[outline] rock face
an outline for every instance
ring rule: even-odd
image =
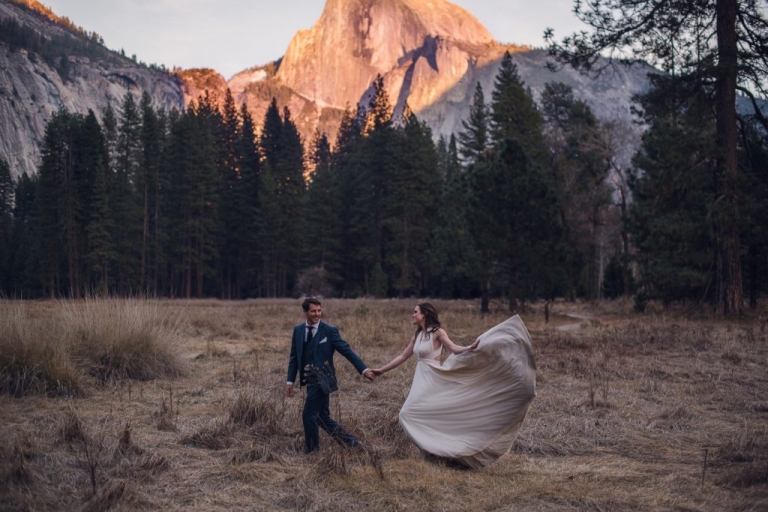
[[[281,108],[287,105],[302,136],[308,141],[318,129],[334,140],[344,109],[367,104],[375,76],[381,73],[397,120],[407,106],[431,127],[435,136],[456,133],[467,116],[477,82],[481,83],[489,103],[503,52],[510,51],[523,79],[537,98],[546,82],[561,81],[573,86],[576,96],[586,100],[600,118],[628,117],[631,96],[646,89],[648,66],[623,67],[595,82],[567,69],[554,74],[546,69],[546,51],[496,43],[488,32],[469,12],[445,0],[327,0],[323,14],[311,29],[297,32],[281,60],[240,72],[227,82],[215,70],[186,70],[173,75],[157,70],[149,69],[116,54],[104,60],[69,57],[70,71],[67,78],[32,54],[0,44],[0,155],[8,160],[15,174],[35,171],[39,161],[39,147],[48,117],[61,106],[83,113],[92,108],[98,117],[108,102],[117,107],[125,93],[148,91],[159,108],[181,108],[207,90],[220,101],[229,86],[237,104],[246,103],[258,127],[261,123],[273,97]],[[32,12],[6,0],[0,0],[0,17],[11,17],[43,34],[74,34],[55,22],[55,16],[44,8]],[[33,0],[26,0],[30,7],[40,6]]]
[[[12,50],[0,42],[0,156],[7,160],[14,176],[24,173],[34,174],[40,162],[40,150],[46,123],[53,113],[62,106],[73,112],[86,113],[90,108],[99,118],[108,104],[118,107],[126,93],[131,92],[138,100],[143,91],[148,91],[156,106],[168,109],[184,105],[179,79],[170,74],[140,66],[129,59],[113,54],[110,59],[99,60],[78,56],[70,56],[68,70],[64,79],[56,68],[49,65],[35,54],[22,49]],[[78,37],[40,13],[23,8],[3,0],[0,4],[0,18],[10,18],[43,34]],[[37,2],[30,2],[32,8]]]
[[[348,103],[355,104],[367,89],[377,74],[390,75],[402,86],[403,81],[417,73],[423,67],[437,71],[439,75],[451,74],[449,69],[440,69],[440,65],[462,60],[457,54],[475,53],[496,45],[490,33],[468,12],[444,0],[328,0],[321,18],[311,30],[298,32],[290,43],[276,77],[282,83],[297,93],[323,106],[342,108]]]
[[[327,0],[324,11],[313,28],[295,34],[274,76],[251,70],[234,76],[228,84],[237,101],[247,103],[257,122],[261,120],[272,97],[277,98],[278,103],[289,107],[302,134],[307,138],[317,129],[334,138],[344,108],[368,103],[372,82],[378,73],[382,75],[397,119],[406,105],[431,127],[435,135],[449,135],[461,129],[461,121],[467,118],[476,83],[481,83],[488,103],[503,53],[510,51],[523,79],[537,98],[547,82],[560,81],[572,86],[577,96],[588,102],[600,117],[630,117],[629,106],[633,95],[646,89],[648,66],[622,67],[594,82],[569,69],[553,73],[546,68],[546,51],[496,43],[489,32],[467,11],[445,0]]]

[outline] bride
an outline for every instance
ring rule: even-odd
[[[535,364],[529,335],[521,319],[517,315],[483,333],[472,345],[465,347],[456,345],[441,326],[436,308],[425,301],[414,308],[412,323],[416,325],[416,331],[403,352],[383,367],[371,370],[378,376],[402,364],[415,353],[417,358],[417,364],[410,392],[399,414],[400,423],[407,435],[417,445],[424,459],[448,459],[471,468],[480,468],[496,460],[510,450],[530,404],[535,395]],[[444,346],[452,354],[441,364],[439,359]]]

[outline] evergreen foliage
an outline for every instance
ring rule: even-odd
[[[545,122],[545,134],[549,149],[551,171],[555,186],[560,223],[563,228],[563,244],[558,251],[567,280],[565,284],[565,294],[571,299],[575,298],[581,275],[586,275],[585,292],[587,298],[594,299],[600,298],[601,288],[601,269],[600,262],[606,259],[603,238],[607,211],[611,204],[611,191],[607,184],[611,155],[603,138],[601,125],[585,102],[575,99],[571,87],[561,83],[547,83],[542,94],[542,112]]]
[[[724,0],[636,2],[632,0],[611,0],[592,2],[575,0],[575,15],[592,28],[567,37],[560,43],[554,43],[551,29],[544,35],[550,44],[550,54],[562,65],[572,65],[588,74],[599,75],[617,59],[624,61],[629,57],[645,59],[661,67],[672,76],[705,83],[711,86],[709,106],[714,107],[715,130],[714,193],[708,206],[713,224],[712,236],[717,249],[714,261],[716,304],[720,314],[739,314],[743,307],[742,242],[743,220],[740,208],[745,199],[740,196],[739,141],[736,101],[737,91],[751,100],[754,111],[754,120],[760,123],[764,132],[768,132],[768,120],[761,110],[759,99],[768,96],[768,50],[768,24],[763,4],[753,1]]]
[[[13,199],[14,189],[9,166],[5,160],[0,157],[0,294],[6,295],[10,292],[11,249],[13,222]]]
[[[708,106],[708,94],[702,82],[659,77],[653,77],[651,90],[640,99],[644,119],[649,127],[643,138],[642,146],[634,160],[635,169],[630,184],[634,200],[630,209],[629,224],[640,269],[641,303],[650,298],[659,298],[667,301],[685,299],[712,301],[715,253],[711,207],[714,201],[715,187],[713,180],[715,127],[713,112]]]
[[[464,162],[468,165],[476,164],[485,160],[490,143],[489,138],[489,114],[481,84],[478,81],[470,110],[470,114],[468,119],[462,121],[463,130],[459,132],[458,137],[460,148],[460,153]]]
[[[39,173],[12,182],[7,164],[0,162],[0,293],[21,297],[143,293],[167,297],[280,297],[300,295],[482,297],[481,308],[488,312],[491,298],[505,298],[513,311],[524,301],[558,297],[612,298],[634,289],[621,236],[629,232],[640,284],[639,306],[647,299],[715,301],[717,210],[716,120],[711,106],[712,86],[708,81],[677,77],[654,77],[650,91],[639,99],[643,122],[649,127],[634,161],[629,184],[633,195],[622,231],[608,184],[614,153],[606,136],[609,129],[565,84],[547,84],[536,106],[508,53],[504,58],[488,106],[478,85],[469,117],[459,134],[433,142],[433,133],[406,105],[403,119],[394,119],[382,76],[375,78],[369,105],[345,111],[333,147],[327,134],[316,133],[305,149],[290,110],[272,101],[263,119],[255,121],[244,104],[238,108],[230,92],[219,106],[209,95],[200,96],[181,112],[156,110],[148,95],[123,97],[118,109],[108,108],[100,115],[71,113],[63,108],[53,114],[46,128]],[[754,305],[767,290],[768,250],[765,207],[768,148],[760,121],[754,115],[740,121],[739,161],[744,174],[737,191],[741,199],[744,280]]]

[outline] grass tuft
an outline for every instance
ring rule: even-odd
[[[55,318],[34,316],[22,303],[0,302],[0,316],[3,320],[0,324],[0,392],[19,397],[34,393],[65,396],[79,396],[83,394],[81,377],[70,357],[67,344],[62,342],[60,326]]]
[[[83,512],[99,512],[111,509],[119,504],[125,504],[125,502],[130,501],[130,485],[128,481],[120,479],[121,480],[111,480],[101,488],[100,492],[93,497],[82,509]]]
[[[83,301],[57,302],[43,315],[35,314],[32,303],[0,301],[0,367],[0,392],[19,397],[34,393],[65,396],[84,396],[83,373],[103,382],[131,379],[147,380],[158,378],[171,378],[183,375],[186,369],[177,354],[181,328],[180,315],[171,316],[162,312],[157,302],[139,299],[87,299]]]
[[[232,435],[232,426],[229,422],[219,421],[214,421],[195,432],[185,436],[181,439],[180,444],[214,450],[219,450],[227,448],[231,446],[233,442]]]
[[[184,365],[178,355],[177,345],[179,341],[180,323],[179,317],[174,317],[162,312],[157,302],[140,299],[118,299],[96,300],[88,299],[81,303],[65,303],[62,307],[63,321],[68,324],[74,356],[82,368],[101,382],[118,381],[124,379],[146,380],[178,377],[185,373]]]
[[[86,437],[83,428],[82,422],[78,415],[73,409],[69,409],[59,420],[59,425],[57,430],[58,438],[61,442],[70,445],[74,443],[81,443],[86,441]]]
[[[239,392],[236,399],[229,408],[229,418],[234,424],[246,426],[258,426],[260,431],[267,434],[276,434],[282,431],[281,426],[285,415],[284,402],[275,398],[275,393],[269,394],[265,397],[260,395],[254,387]]]

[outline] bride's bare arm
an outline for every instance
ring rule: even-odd
[[[454,343],[449,337],[447,333],[444,329],[440,328],[437,332],[437,340],[449,351],[454,354],[460,354],[468,351],[473,350],[478,346],[479,342],[479,337],[471,346],[461,346]]]
[[[391,361],[381,368],[373,369],[373,373],[377,376],[397,367],[407,360],[413,353],[415,340],[415,336],[411,338],[409,343],[403,352]]]

